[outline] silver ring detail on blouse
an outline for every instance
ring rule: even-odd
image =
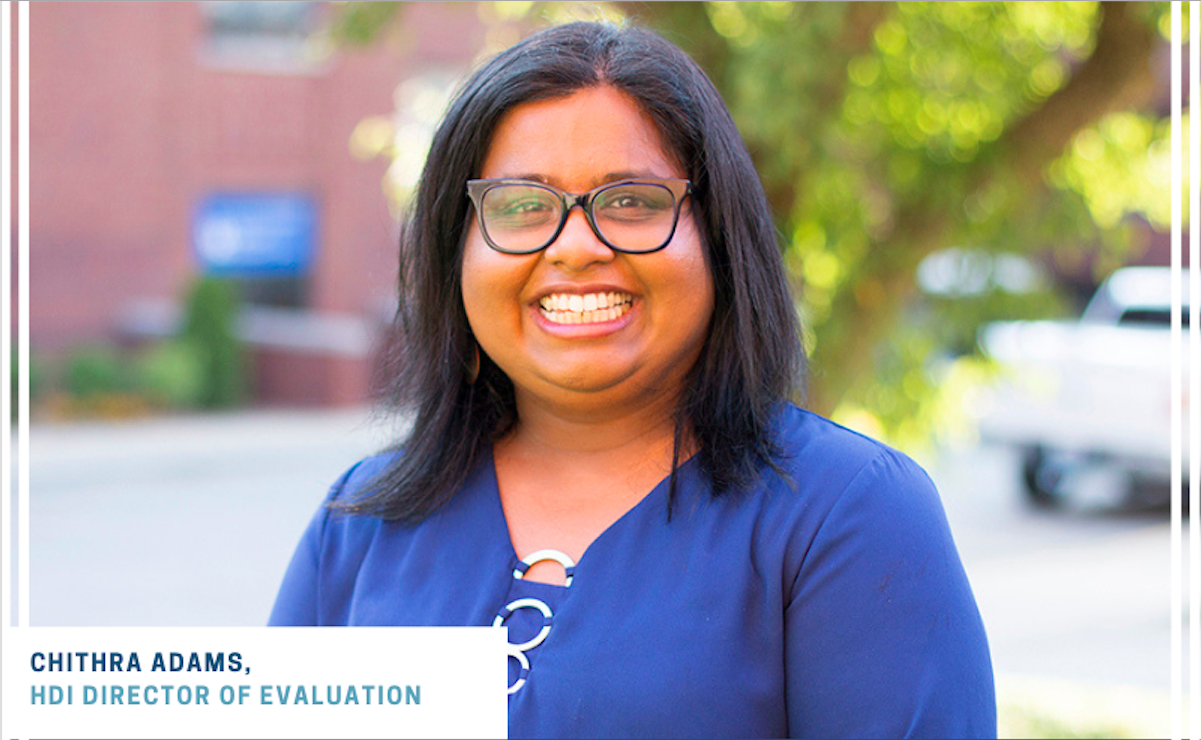
[[[540,599],[529,597],[514,600],[504,607],[494,619],[493,627],[500,627],[513,612],[522,608],[535,608],[543,614],[543,625],[537,635],[529,641],[519,644],[509,643],[508,655],[518,660],[520,668],[517,680],[508,689],[508,694],[512,695],[525,685],[530,669],[530,662],[524,651],[535,648],[542,644],[548,635],[552,625],[553,612],[549,606]],[[523,580],[528,569],[537,563],[548,560],[559,563],[565,570],[565,587],[570,587],[573,581],[575,562],[566,554],[553,549],[543,549],[530,554],[520,561],[513,571],[514,580]]]
[[[517,679],[512,686],[508,687],[507,693],[511,695],[517,692],[525,683],[529,674],[530,666],[529,660],[522,651],[511,649],[508,652],[509,657],[515,658],[519,662],[520,668]]]
[[[543,549],[530,554],[523,558],[513,572],[514,579],[522,580],[528,569],[537,563],[545,561],[553,561],[559,563],[565,570],[565,587],[570,587],[573,582],[575,562],[567,555],[560,551],[552,549]]]
[[[510,643],[510,652],[515,651],[523,652],[539,646],[546,638],[550,631],[553,613],[549,606],[539,599],[533,598],[520,598],[508,604],[495,618],[493,627],[500,627],[507,618],[515,611],[522,608],[533,608],[539,610],[543,616],[543,626],[537,635],[525,643],[517,644]]]

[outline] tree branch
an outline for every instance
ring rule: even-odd
[[[1155,40],[1154,31],[1135,14],[1134,2],[1103,2],[1099,4],[1102,17],[1097,33],[1095,50],[1065,85],[1025,118],[1013,126],[1000,142],[1011,171],[1027,184],[1040,184],[1044,168],[1063,152],[1077,132],[1111,112],[1139,107],[1150,101],[1156,90],[1156,79],[1151,63]]]
[[[1012,128],[997,142],[1001,160],[981,156],[975,177],[967,179],[978,187],[965,189],[964,197],[995,180],[1000,172],[1013,177],[1023,187],[1013,194],[1010,206],[1019,209],[1039,195],[1045,187],[1043,172],[1064,151],[1077,132],[1115,111],[1138,107],[1152,99],[1157,84],[1151,62],[1155,44],[1155,32],[1138,18],[1130,2],[1103,2],[1095,49],[1066,84]],[[809,406],[829,415],[847,392],[871,368],[873,351],[896,324],[902,308],[915,291],[915,267],[925,256],[946,246],[946,236],[954,220],[951,214],[926,202],[899,211],[888,236],[877,241],[872,250],[882,258],[873,261],[854,291],[842,291],[831,308],[831,334],[813,362],[818,367],[838,368],[839,373],[814,377]]]

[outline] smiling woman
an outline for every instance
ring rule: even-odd
[[[925,474],[904,455],[792,406],[804,355],[766,199],[730,116],[707,78],[681,51],[644,30],[583,23],[544,30],[493,59],[467,80],[435,137],[402,248],[393,403],[414,417],[413,432],[394,450],[361,463],[341,478],[308,529],[288,571],[270,622],[282,625],[504,625],[509,628],[511,736],[974,737],[996,734],[992,679],[983,627],[934,490]]]

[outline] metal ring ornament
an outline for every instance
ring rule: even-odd
[[[530,554],[523,558],[513,572],[514,579],[522,580],[528,569],[537,563],[545,561],[553,561],[559,563],[565,570],[565,587],[570,587],[573,582],[575,562],[567,555],[560,551],[552,549],[543,549]]]
[[[517,644],[509,643],[512,650],[523,652],[537,647],[545,640],[551,629],[553,613],[549,606],[537,598],[522,598],[513,601],[501,610],[494,620],[493,627],[500,627],[507,618],[515,611],[522,608],[533,608],[539,610],[543,616],[543,626],[535,637],[523,643]]]
[[[508,655],[518,661],[520,668],[517,679],[506,691],[511,696],[526,684],[531,665],[525,651],[536,648],[544,642],[552,627],[553,611],[546,603],[532,596],[514,600],[502,608],[494,620],[493,627],[500,627],[517,609],[528,608],[538,609],[543,616],[543,624],[540,630],[532,639],[520,644],[508,643]],[[537,563],[548,560],[559,563],[565,570],[565,587],[570,587],[573,579],[575,562],[567,555],[554,549],[546,549],[532,553],[520,561],[512,573],[515,580],[523,580],[528,569]]]
[[[528,677],[530,666],[529,660],[521,650],[513,650],[511,646],[508,652],[508,656],[514,658],[519,662],[520,668],[517,680],[507,689],[507,693],[511,695],[517,692],[525,683]]]

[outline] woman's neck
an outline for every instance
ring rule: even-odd
[[[597,536],[641,500],[671,472],[675,430],[672,404],[649,405],[622,413],[561,413],[520,396],[518,400],[519,422],[511,432],[495,444],[493,452],[500,496],[514,549],[522,557],[538,549],[558,549],[577,561]],[[536,581],[549,578],[535,566],[528,575]],[[680,460],[692,453],[686,444]]]
[[[560,407],[520,393],[517,398],[518,422],[504,442],[538,454],[572,459],[591,458],[599,462],[604,458],[643,457],[660,457],[666,452],[668,467],[675,434],[674,399],[663,398],[639,406],[598,408]]]

